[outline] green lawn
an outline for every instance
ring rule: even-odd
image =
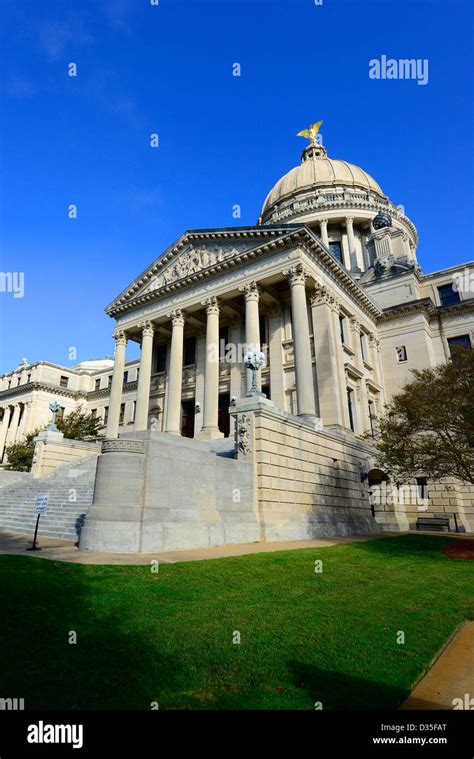
[[[326,708],[396,708],[455,629],[465,618],[473,618],[473,562],[450,560],[439,551],[450,538],[411,535],[318,549],[307,549],[163,566],[154,575],[148,566],[84,566],[28,557],[0,556],[1,647],[0,662],[0,697],[25,697],[25,708],[146,709],[156,700],[160,709],[200,708],[237,709],[312,709],[318,700]],[[68,644],[69,631],[77,631],[77,645]],[[323,573],[314,572],[314,561],[323,560]],[[405,632],[405,645],[397,644],[397,631]],[[233,644],[234,630],[241,633],[241,645]]]

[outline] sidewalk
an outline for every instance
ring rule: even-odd
[[[40,536],[37,541],[42,551],[32,552],[25,551],[32,543],[31,538],[15,533],[8,533],[1,531],[0,536],[0,554],[21,555],[83,564],[142,565],[158,559],[162,563],[172,563],[237,556],[258,553],[263,553],[308,548],[319,548],[354,542],[390,537],[402,533],[375,533],[375,534],[284,542],[236,544],[151,554],[123,553],[109,553],[94,551],[80,551],[72,541],[58,540]]]
[[[462,625],[436,660],[431,668],[414,689],[412,693],[400,708],[404,710],[451,710],[455,707],[466,709],[472,709],[474,705],[470,706],[470,698],[474,699],[474,622],[470,621]]]

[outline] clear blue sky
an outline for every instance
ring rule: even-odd
[[[393,201],[404,205],[420,234],[419,259],[426,272],[472,259],[472,35],[471,2],[459,0],[420,2],[397,0],[369,2],[326,0],[318,7],[313,0],[233,0],[214,2],[162,0],[156,8],[147,0],[0,0],[1,55],[0,106],[0,270],[25,273],[25,297],[0,292],[0,373],[13,369],[24,355],[30,361],[46,359],[67,365],[111,353],[113,321],[102,312],[105,306],[186,229],[234,225],[232,205],[241,205],[243,226],[256,223],[266,193],[281,176],[298,163],[304,143],[295,133],[317,119],[324,119],[323,137],[330,156],[351,161],[372,174]],[[381,57],[429,59],[429,82],[425,87],[414,81],[370,80],[368,60]],[[70,203],[78,204],[78,220],[66,218]],[[149,147],[150,133],[159,133],[160,148]],[[77,63],[77,78],[67,76],[68,63]],[[234,62],[241,63],[241,77],[231,76]],[[67,357],[71,345],[77,349],[76,362]]]

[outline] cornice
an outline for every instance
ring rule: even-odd
[[[89,391],[84,393],[86,399],[91,400],[110,396],[110,388],[108,386],[97,390]],[[136,390],[138,386],[138,381],[135,380],[124,384],[122,388],[122,393],[124,393]]]
[[[181,290],[185,290],[197,283],[228,270],[242,268],[251,260],[255,258],[264,258],[278,250],[288,248],[295,244],[308,254],[311,259],[314,255],[318,262],[322,264],[325,271],[372,319],[378,318],[382,312],[375,302],[364,291],[348,273],[310,229],[304,225],[291,225],[283,231],[280,227],[280,236],[265,243],[244,251],[218,264],[202,270],[182,279],[155,290],[145,293],[110,310],[109,314],[113,316],[134,310],[145,304],[154,302],[165,295]]]
[[[430,320],[436,320],[439,316],[448,315],[452,316],[461,313],[469,313],[474,312],[474,298],[456,303],[449,306],[436,306],[430,298],[425,298],[404,304],[400,304],[384,311],[379,319],[379,323],[383,323],[395,319],[412,316],[417,313],[423,314]]]
[[[474,298],[472,298],[467,300],[458,302],[458,303],[446,306],[439,306],[435,307],[432,318],[436,318],[440,315],[449,315],[451,316],[456,315],[459,313],[470,313],[474,312]]]
[[[125,310],[129,310],[142,302],[151,300],[145,296],[153,296],[170,292],[187,284],[193,284],[207,275],[211,275],[224,269],[240,258],[254,249],[261,247],[258,244],[229,259],[201,270],[149,293],[144,294],[139,297],[130,297],[145,286],[169,264],[173,258],[183,251],[186,246],[194,241],[213,240],[244,240],[258,237],[271,238],[278,238],[301,225],[269,225],[265,227],[246,227],[187,231],[175,243],[165,250],[163,254],[107,306],[105,310],[111,317]]]
[[[83,391],[76,391],[66,388],[60,387],[51,383],[41,382],[30,382],[0,391],[0,400],[6,399],[24,393],[25,391],[29,392],[41,390],[57,395],[74,399],[85,398],[87,393]]]
[[[421,278],[423,282],[438,278],[446,275],[458,272],[465,269],[474,269],[474,261],[467,261],[469,262],[462,263],[443,269],[432,272],[422,274]]]
[[[379,319],[379,323],[381,323],[402,317],[408,317],[418,313],[423,314],[429,318],[431,313],[436,309],[431,298],[425,298],[419,300],[413,301],[403,304],[399,304],[384,311]]]

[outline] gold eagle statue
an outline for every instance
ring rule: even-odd
[[[312,145],[316,145],[316,138],[323,121],[321,120],[309,126],[309,128],[301,131],[296,136],[301,136],[310,139]]]

